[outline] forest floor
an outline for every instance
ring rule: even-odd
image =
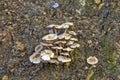
[[[85,2],[80,0],[1,0],[0,3],[0,79],[7,80],[120,80],[120,1],[114,0],[112,1],[114,2],[107,2],[107,0],[86,0]],[[61,24],[66,22],[73,22],[75,26],[73,29],[77,34],[78,40],[79,38],[80,48],[76,49],[74,57],[74,61],[72,61],[70,65],[58,65],[47,63],[41,63],[36,65],[31,63],[29,60],[29,55],[33,54],[35,46],[39,44],[41,41],[41,37],[47,33],[47,31],[45,27],[50,24]],[[94,67],[90,65],[86,62],[86,59],[90,56],[95,56],[97,57],[99,62]],[[55,8],[51,7],[53,6],[55,2],[59,4],[59,6]]]

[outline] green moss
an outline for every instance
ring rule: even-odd
[[[108,36],[104,36],[100,39],[103,39],[101,41],[101,45],[103,50],[105,54],[105,57],[107,61],[108,62],[107,67],[110,67],[108,68],[110,73],[110,74],[114,74],[115,73],[117,69],[117,65],[115,59],[115,57],[113,53],[115,49],[114,45],[113,47],[114,42],[111,41]]]

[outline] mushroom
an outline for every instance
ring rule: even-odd
[[[68,31],[69,34],[74,36],[78,35],[73,31]]]
[[[36,52],[32,54],[29,58],[30,62],[35,63],[33,64],[37,64],[40,63],[41,59],[40,58],[40,53]]]
[[[44,40],[56,40],[57,38],[57,34],[49,34],[45,36],[41,39]]]
[[[57,25],[53,24],[50,24],[52,25],[49,25],[45,28],[55,28],[53,27]]]
[[[52,63],[59,64],[58,60],[54,58],[53,58],[48,62]]]
[[[40,52],[43,48],[44,47],[40,44],[41,45],[37,45],[35,48],[35,52]]]
[[[71,35],[66,33],[65,32],[64,37],[67,41],[68,40],[71,38]]]
[[[98,59],[94,56],[91,56],[87,58],[87,63],[93,65],[98,63]]]
[[[57,60],[58,58],[58,61],[65,63],[66,62],[71,62],[71,58],[69,58],[65,56],[58,56]]]
[[[74,44],[74,41],[70,41],[65,45],[70,45]]]
[[[61,25],[57,25],[53,28],[58,29],[62,29],[62,26]]]
[[[59,43],[65,44],[67,42],[65,41],[56,41],[55,44],[61,44]]]
[[[49,44],[41,42],[41,45],[49,47],[49,46],[53,46],[53,44]]]
[[[76,38],[70,38],[70,40],[74,41],[78,41],[78,39]]]
[[[47,50],[41,51],[40,57],[41,55],[41,59],[45,61],[49,61],[50,59],[54,57],[54,53],[50,50],[49,50],[45,49]]]
[[[66,48],[64,48],[63,51],[68,51],[69,52],[74,50],[69,47]]]
[[[56,49],[60,50],[64,48],[63,47],[55,46],[56,47],[51,47],[52,49]]]
[[[60,53],[61,55],[66,56],[70,56],[69,52],[64,52]]]
[[[74,48],[73,49],[81,46],[77,43],[75,43],[71,45],[70,48]]]

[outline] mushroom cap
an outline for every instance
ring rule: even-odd
[[[57,25],[53,28],[58,29],[62,29],[64,27],[60,25]]]
[[[76,36],[77,34],[73,31],[68,31],[69,34],[72,35]]]
[[[59,50],[64,48],[62,47],[57,46],[53,47],[50,48],[54,49],[59,49]]]
[[[64,37],[67,41],[68,40],[71,38],[71,35],[66,33],[65,32]]]
[[[74,41],[70,41],[66,44],[69,45],[75,44],[74,43]]]
[[[94,56],[91,56],[87,58],[87,63],[93,65],[98,63],[98,59]]]
[[[58,58],[58,61],[65,63],[66,62],[71,62],[71,58],[69,58],[65,56],[58,56],[57,60]]]
[[[59,43],[65,44],[67,42],[65,41],[56,41],[55,44],[61,44]]]
[[[55,58],[53,58],[48,62],[52,63],[59,64],[58,60]]]
[[[40,63],[41,59],[40,58],[40,53],[36,52],[32,54],[29,58],[30,62],[35,63],[33,64],[37,64]]]
[[[73,49],[81,46],[79,45],[81,44],[75,43],[71,45],[70,48],[74,48]]]
[[[49,35],[45,35],[42,39],[43,40],[56,40],[57,38],[57,34],[47,34]]]
[[[67,52],[72,51],[75,49],[72,49],[69,47],[65,48],[64,47],[63,51],[69,51]]]
[[[65,28],[65,29],[71,27],[69,26],[73,26],[73,23],[69,22],[65,22],[67,23],[64,23],[60,26],[64,26],[62,27]]]
[[[54,28],[54,26],[57,26],[55,24],[51,24],[46,27],[47,28]]]
[[[78,39],[76,38],[70,38],[71,41],[78,41]]]
[[[40,44],[35,47],[35,52],[38,52],[42,50],[43,48],[44,47]]]
[[[41,45],[46,46],[53,46],[53,44],[49,44],[41,42]]]
[[[59,35],[58,34],[58,39],[64,39],[65,35],[64,37],[64,33]]]
[[[54,57],[54,53],[50,50],[45,50],[40,52],[42,53],[39,55],[41,55],[41,59],[46,60],[44,61],[49,61],[51,57],[52,59]]]
[[[61,55],[66,56],[70,56],[69,52],[64,52],[60,53]]]

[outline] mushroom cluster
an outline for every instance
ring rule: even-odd
[[[72,32],[71,28],[73,25],[73,23],[69,22],[65,23],[61,24],[63,25],[57,25],[53,24],[46,26],[48,27],[45,27],[49,29],[48,33],[49,32],[48,34],[42,37],[42,42],[38,45],[35,47],[35,51],[29,58],[30,62],[35,63],[33,64],[37,64],[41,62],[41,61],[44,62],[48,62],[57,64],[62,63],[71,62],[71,57],[72,51],[80,46],[78,43],[77,35],[73,30]]]

